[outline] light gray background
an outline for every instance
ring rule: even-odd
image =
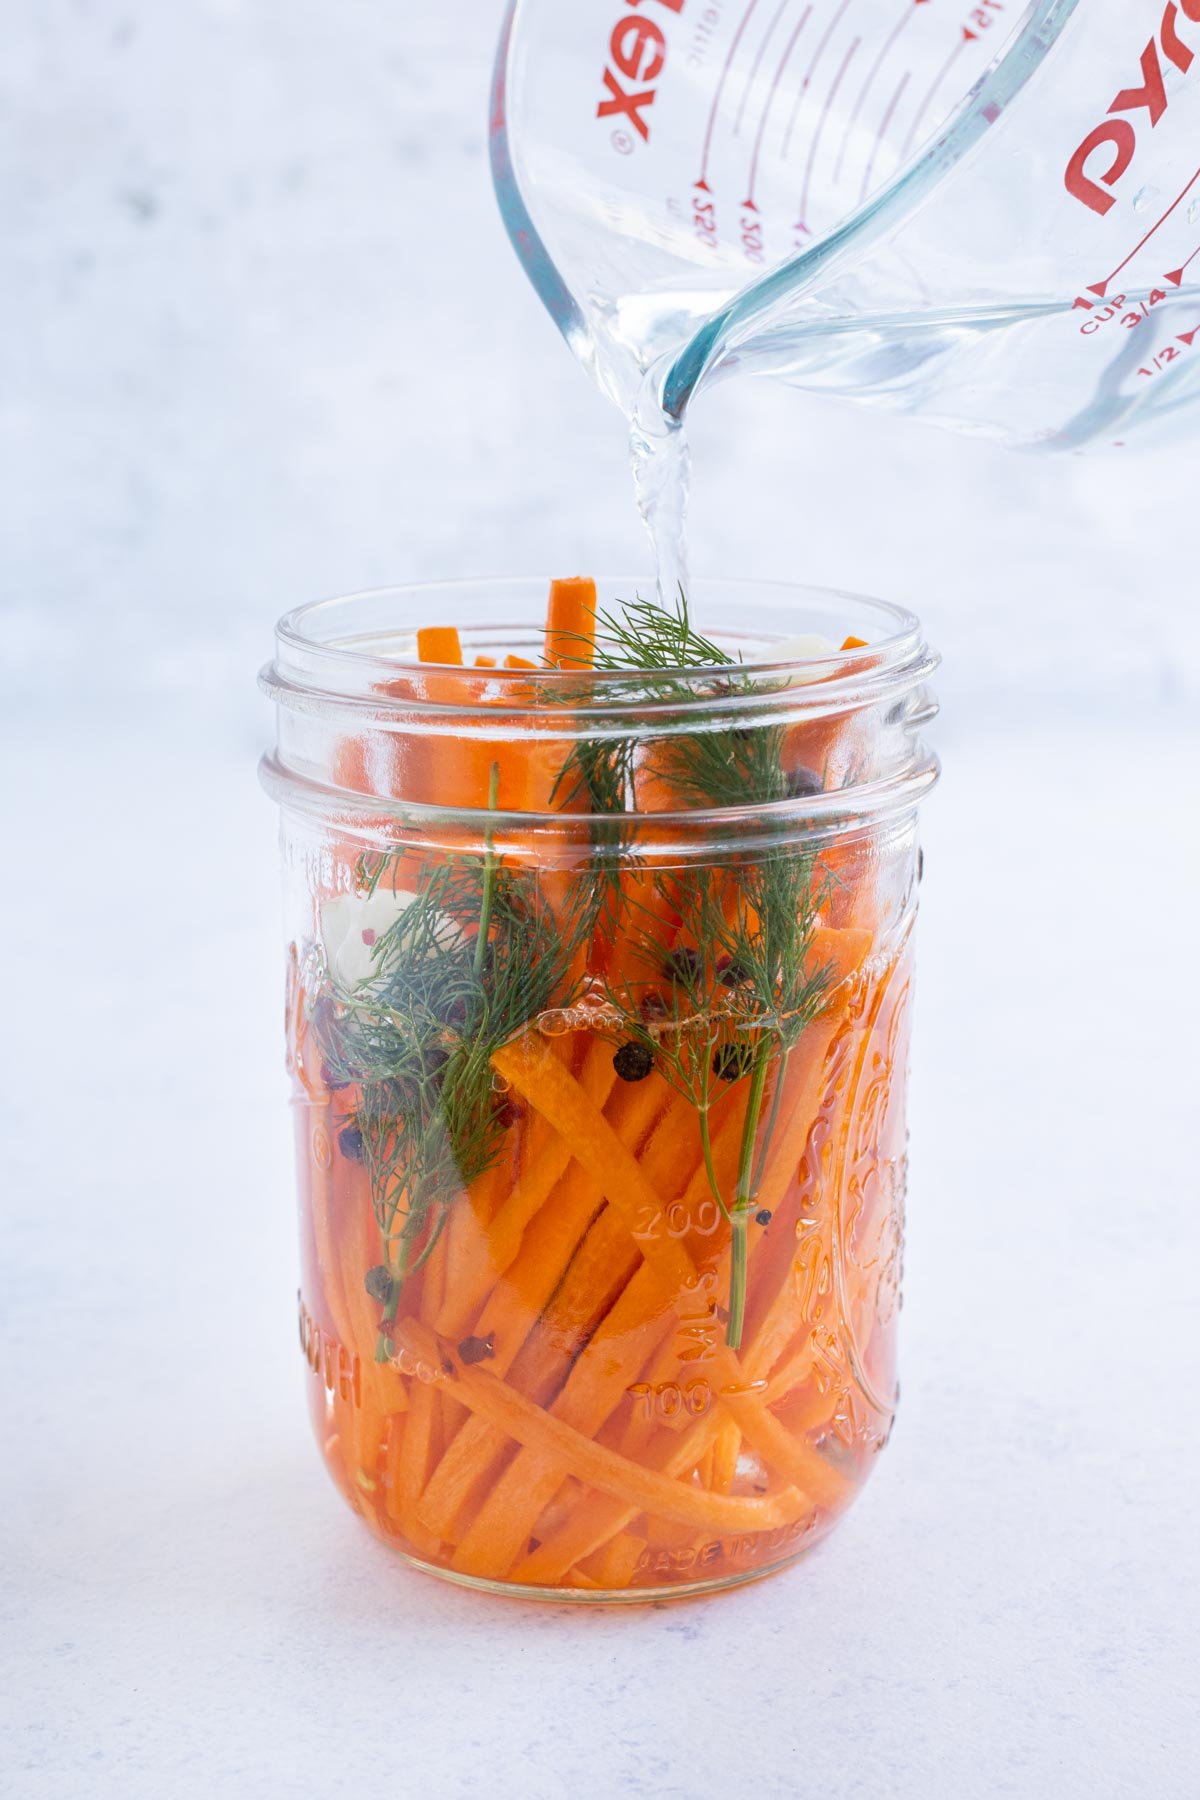
[[[363,1537],[322,1476],[307,1437],[294,1335],[290,1164],[280,1060],[272,818],[252,776],[270,722],[252,684],[276,614],[302,597],[401,578],[642,565],[619,418],[591,391],[526,287],[495,217],[483,149],[495,1],[8,0],[0,61],[0,391],[5,1005],[0,1029],[5,1357],[4,1676],[0,1791],[9,1796],[478,1795],[1169,1796],[1194,1792],[1196,1723],[1195,940],[1197,753],[1196,452],[1039,462],[756,388],[719,390],[695,419],[694,565],[861,587],[918,606],[943,652],[945,783],[928,810],[903,1414],[893,1449],[843,1532],[790,1576],[715,1603],[619,1616],[502,1606],[410,1577]]]

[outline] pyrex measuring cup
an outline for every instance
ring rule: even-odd
[[[1200,0],[771,0],[512,0],[499,48],[492,120],[493,169],[505,223],[532,280],[565,336],[606,391],[626,408],[649,370],[666,414],[680,419],[699,386],[734,367],[1028,447],[1069,448],[1177,423],[1200,385]]]

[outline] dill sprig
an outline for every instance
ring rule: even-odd
[[[364,857],[359,865],[360,891],[369,896],[385,884],[399,896],[414,882],[412,897],[373,947],[371,973],[349,988],[328,973],[314,1005],[314,1027],[325,1065],[334,1082],[355,1085],[359,1095],[354,1115],[383,1246],[386,1279],[378,1355],[389,1355],[387,1327],[395,1316],[404,1282],[430,1256],[454,1200],[497,1161],[509,1119],[491,1067],[494,1052],[529,1028],[549,1005],[568,1003],[572,963],[591,929],[592,907],[587,884],[576,884],[559,910],[550,909],[530,871],[499,863],[489,838],[483,855],[451,854],[435,864],[404,849]]]
[[[784,765],[785,729],[733,723],[671,736],[585,740],[575,745],[555,788],[566,803],[583,797],[596,815],[636,810],[635,774],[646,744],[653,741],[656,771],[676,791],[683,806],[727,806],[770,803],[788,798],[788,780]],[[636,677],[636,695],[652,703],[685,705],[706,699],[749,700],[765,692],[764,679],[695,628],[682,587],[671,605],[636,597],[619,612],[598,611],[596,641],[587,640],[594,672]],[[686,671],[712,670],[712,678],[702,682]]]
[[[724,668],[732,666],[729,655],[692,625],[686,591],[680,586],[671,606],[656,600],[643,600],[638,596],[624,604],[619,615],[603,609],[596,613],[597,628],[591,665],[595,670],[648,672],[710,666]]]
[[[373,947],[370,974],[350,987],[326,970],[313,1003],[314,1031],[331,1080],[357,1089],[353,1118],[383,1244],[384,1265],[369,1272],[368,1289],[382,1308],[377,1356],[391,1355],[390,1330],[405,1282],[432,1253],[452,1203],[498,1160],[509,1120],[491,1063],[498,1048],[533,1027],[543,1011],[571,1006],[579,951],[597,938],[630,947],[622,976],[608,976],[609,1032],[647,1047],[662,1074],[696,1108],[707,1179],[732,1231],[728,1343],[740,1345],[745,1314],[748,1223],[778,1120],[788,1056],[806,1026],[827,1004],[832,973],[813,958],[813,934],[829,885],[813,854],[782,841],[764,854],[732,855],[706,867],[655,871],[648,884],[634,847],[638,776],[651,745],[654,772],[693,810],[772,802],[788,796],[782,727],[732,722],[704,727],[703,701],[761,694],[763,681],[696,630],[682,589],[672,607],[635,598],[619,615],[603,612],[579,662],[578,695],[591,699],[595,673],[627,673],[629,696],[696,706],[697,728],[672,735],[598,737],[576,742],[554,785],[553,805],[592,814],[590,865],[550,905],[530,869],[496,854],[489,829],[481,854],[452,853],[435,860],[402,847],[360,859],[359,891],[368,896],[387,886],[404,903]],[[716,1097],[744,1081],[747,1092],[735,1183],[726,1193],[716,1175],[709,1120]],[[675,948],[664,953],[660,936],[663,912],[679,921]],[[557,682],[553,702],[570,705],[573,691]],[[499,771],[493,766],[488,809],[495,810]]]
[[[812,852],[781,844],[777,851],[715,867],[656,876],[658,895],[680,921],[679,942],[696,948],[678,951],[644,981],[610,986],[609,1001],[623,1012],[630,1037],[652,1049],[661,1074],[695,1106],[709,1186],[731,1226],[731,1279],[727,1341],[737,1348],[744,1324],[748,1223],[778,1120],[788,1056],[803,1031],[827,1001],[831,971],[813,964],[811,945],[819,911],[828,896],[828,881]],[[636,769],[652,744],[655,774],[687,808],[720,808],[779,802],[790,795],[784,727],[735,722],[669,736],[577,743],[563,775],[572,796],[584,795],[597,815],[636,810]],[[763,692],[763,681],[694,627],[682,587],[673,604],[635,598],[618,614],[599,612],[592,667],[606,673],[626,672],[646,699],[684,705],[699,699],[748,700]],[[715,1174],[709,1118],[716,1093],[741,1080],[749,1084],[734,1193],[724,1195]],[[662,960],[654,933],[630,918],[639,961]],[[694,670],[712,670],[708,680],[697,680]]]

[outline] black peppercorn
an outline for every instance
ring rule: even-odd
[[[464,1364],[472,1365],[493,1357],[495,1353],[495,1332],[489,1332],[485,1337],[469,1336],[463,1339],[458,1345],[458,1354]]]
[[[694,985],[702,978],[704,965],[703,958],[698,950],[688,947],[680,947],[668,954],[664,960],[664,972],[669,980],[685,986]]]
[[[718,973],[718,979],[723,986],[732,988],[740,985],[749,979],[750,972],[741,962],[734,958],[727,961]]]
[[[755,1217],[756,1222],[762,1226],[767,1226],[771,1221],[773,1215],[770,1209],[762,1208],[756,1212]]]
[[[787,783],[788,798],[797,799],[814,796],[822,792],[824,788],[824,782],[820,775],[807,768],[799,767],[789,775]]]
[[[613,1058],[613,1068],[620,1079],[627,1082],[638,1082],[647,1077],[653,1068],[654,1058],[653,1053],[649,1046],[636,1040],[629,1040],[617,1050]]]
[[[752,1065],[754,1052],[751,1045],[734,1042],[718,1048],[713,1057],[712,1066],[713,1074],[719,1079],[732,1082],[748,1074]]]
[[[363,1161],[364,1151],[362,1131],[356,1125],[347,1125],[338,1133],[338,1143],[342,1154],[347,1160],[359,1162]]]
[[[364,1279],[364,1285],[371,1298],[385,1305],[392,1299],[394,1285],[392,1276],[384,1265],[376,1265],[368,1270]]]

